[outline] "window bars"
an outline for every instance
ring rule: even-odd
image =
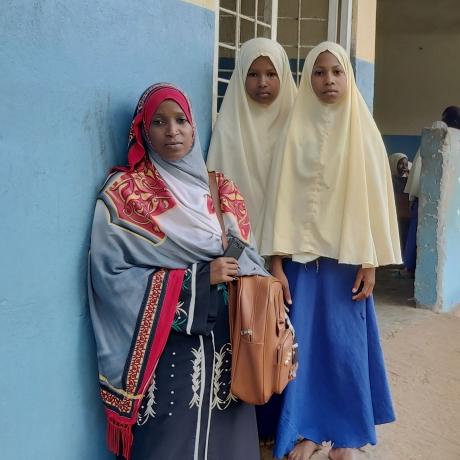
[[[308,51],[320,42],[327,39],[341,44],[349,54],[351,41],[352,5],[352,0],[220,0],[216,0],[216,30],[213,97],[213,121],[215,119],[234,68],[237,53],[242,43],[257,36],[262,36],[278,39],[288,53],[294,78],[299,85],[304,58]]]

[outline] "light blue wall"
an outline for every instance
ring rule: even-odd
[[[355,57],[352,60],[353,69],[354,67],[356,83],[371,113],[373,112],[374,92],[374,86],[375,68],[375,64],[359,58]]]
[[[388,153],[389,155],[395,153],[404,153],[408,156],[409,160],[413,160],[420,146],[421,136],[415,135],[383,135],[383,139]]]
[[[438,272],[439,260],[437,234],[439,221],[438,214],[441,193],[440,186],[443,171],[442,164],[442,155],[439,151],[443,140],[443,135],[441,130],[424,129],[421,142],[422,169],[420,185],[421,184],[419,204],[419,219],[417,233],[417,264],[415,278],[415,297],[419,305],[434,309],[438,299]]]
[[[82,0],[70,2],[55,0],[3,0],[0,18],[0,147],[2,163],[0,185],[2,201],[1,245],[0,336],[1,367],[0,376],[0,419],[1,458],[15,460],[102,460],[108,457],[104,444],[104,421],[98,395],[94,345],[86,301],[86,259],[91,219],[95,196],[110,166],[124,161],[129,121],[138,97],[145,87],[155,81],[171,81],[183,87],[191,95],[203,143],[207,144],[210,131],[214,32],[214,12],[177,0],[132,1],[112,0]]]
[[[450,128],[447,137],[444,131],[440,129],[423,129],[421,149],[422,163],[421,188],[419,207],[419,218],[417,240],[417,264],[415,286],[415,295],[418,305],[431,308],[440,311],[449,311],[460,305],[460,286],[458,272],[458,265],[460,258],[460,131]]]
[[[440,212],[444,213],[444,233],[442,242],[445,248],[444,252],[443,271],[443,302],[444,310],[449,311],[453,308],[460,305],[460,281],[459,272],[460,250],[460,131],[450,127],[448,136],[449,142],[449,157],[444,169],[444,179],[442,184],[443,190],[443,206]]]

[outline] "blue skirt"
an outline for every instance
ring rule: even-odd
[[[355,448],[376,443],[375,425],[395,421],[391,397],[387,380],[372,297],[358,302],[352,300],[352,288],[358,268],[350,265],[338,264],[336,260],[322,258],[307,265],[285,260],[284,269],[289,281],[293,303],[290,310],[290,317],[295,329],[299,348],[299,367],[296,379],[288,385],[282,395],[259,409],[260,435],[267,437],[271,428],[270,423],[276,418],[275,457],[280,458],[290,452],[299,438],[306,438],[320,444],[324,441],[332,441],[335,447],[346,447]]]

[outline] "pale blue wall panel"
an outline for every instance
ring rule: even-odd
[[[125,160],[125,150],[130,119],[138,97],[148,84],[159,81],[171,81],[183,87],[191,95],[203,144],[207,145],[211,124],[212,72],[214,44],[214,15],[212,11],[177,0],[132,1],[110,0],[84,0],[64,2],[56,0],[4,0],[0,17],[0,153],[2,162],[0,188],[2,214],[0,236],[2,260],[0,271],[0,349],[2,366],[0,374],[0,410],[4,416],[0,422],[1,458],[16,460],[102,460],[108,457],[104,444],[104,421],[98,395],[94,345],[86,301],[86,258],[94,199],[109,167]]]
[[[355,57],[352,60],[353,69],[354,67],[356,83],[371,113],[373,112],[374,94],[375,66],[375,64]]]
[[[417,262],[415,282],[415,298],[420,306],[434,307],[437,303],[439,296],[438,288],[439,264],[438,242],[437,238],[439,221],[438,212],[441,197],[440,184],[443,172],[440,148],[442,144],[443,134],[441,130],[424,129],[420,147],[423,163],[421,177],[421,186],[419,204],[419,217],[417,235]]]
[[[448,136],[450,148],[448,150],[449,154],[449,158],[444,170],[443,187],[445,201],[444,205],[440,211],[444,214],[445,220],[445,229],[442,244],[444,245],[443,292],[444,309],[448,311],[460,305],[460,277],[459,273],[460,255],[460,131],[450,127]]]

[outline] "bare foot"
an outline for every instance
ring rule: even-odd
[[[310,459],[313,454],[321,447],[310,440],[305,439],[297,443],[293,449],[288,455],[288,460],[306,460]]]
[[[332,448],[329,452],[328,456],[330,460],[355,460],[354,451],[356,449],[346,448]]]

